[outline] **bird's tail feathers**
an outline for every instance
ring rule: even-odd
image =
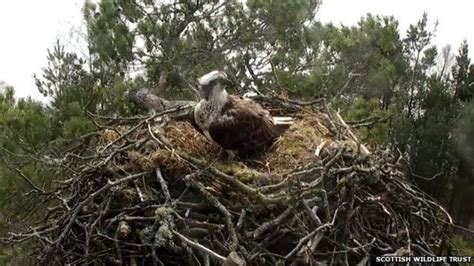
[[[293,118],[291,117],[273,117],[274,124],[277,125],[292,125],[293,123]]]
[[[284,133],[293,123],[293,118],[289,117],[273,117],[273,122],[275,126],[275,136],[277,137]]]

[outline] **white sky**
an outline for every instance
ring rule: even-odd
[[[57,38],[67,38],[73,27],[78,27],[81,22],[81,11],[83,0],[0,0],[0,79],[15,87],[17,97],[31,96],[41,100],[41,96],[37,90],[32,77],[34,73],[41,74],[41,67],[46,66],[46,50],[54,45]],[[424,11],[428,12],[429,24],[431,28],[435,20],[439,21],[435,43],[441,47],[449,43],[453,46],[453,51],[457,51],[459,44],[466,38],[471,46],[471,58],[474,54],[474,32],[472,28],[474,24],[474,17],[471,12],[474,8],[474,0],[453,0],[449,1],[433,0],[400,0],[396,1],[386,0],[323,0],[323,4],[320,8],[316,18],[324,22],[331,22],[335,24],[353,25],[359,21],[360,17],[368,13],[387,15],[394,15],[400,24],[400,29],[403,35],[409,25],[420,19]]]
[[[74,24],[79,24],[81,17],[82,0],[0,0],[0,80],[4,81],[15,88],[17,97],[31,96],[38,99],[42,99],[41,95],[36,88],[33,77],[34,72],[41,76],[41,68],[46,66],[46,61],[47,49],[53,47],[57,38],[67,35]]]

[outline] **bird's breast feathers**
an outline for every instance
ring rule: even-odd
[[[225,118],[223,117],[219,118],[220,114],[220,111],[217,105],[213,104],[213,103],[208,101],[202,100],[197,104],[195,108],[194,117],[196,124],[200,127],[204,134],[210,141],[214,141],[209,132],[210,125],[217,119]]]

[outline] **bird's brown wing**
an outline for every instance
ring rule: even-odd
[[[271,144],[276,136],[272,118],[269,113],[258,104],[249,99],[245,99],[235,96],[229,96],[227,103],[223,108],[220,117],[210,125],[209,132],[214,141],[226,149],[232,150],[236,150],[240,152],[253,152],[264,148],[267,144]]]

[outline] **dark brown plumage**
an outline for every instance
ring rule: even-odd
[[[221,111],[220,116],[211,123],[209,129],[210,135],[215,142],[226,149],[239,151],[240,154],[248,154],[253,152],[266,150],[273,142],[289,125],[278,125],[274,124],[273,118],[268,111],[264,109],[257,103],[250,99],[229,95],[226,102]]]
[[[232,95],[228,95],[225,89],[227,82],[225,73],[218,71],[214,71],[202,77],[200,80],[202,99],[195,108],[194,113],[195,122],[200,130],[205,136],[225,149],[235,151],[241,156],[247,156],[262,152],[269,148],[277,137],[292,124],[291,118],[285,117],[272,117],[268,111],[251,99]]]

